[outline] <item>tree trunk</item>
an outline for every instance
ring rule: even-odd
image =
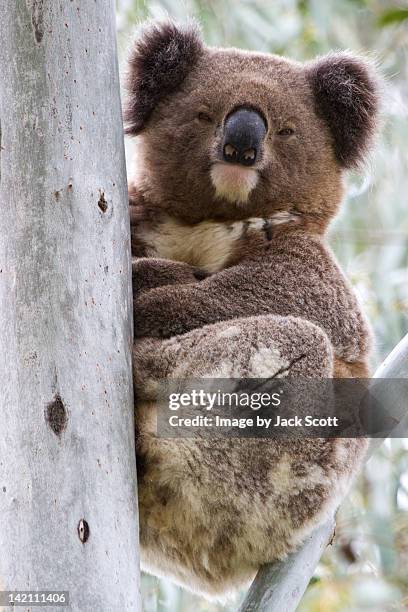
[[[114,8],[111,0],[8,0],[0,6],[0,118],[1,124],[0,253],[0,590],[69,590],[69,610],[93,611],[140,610],[139,598],[138,539],[131,361],[132,327],[130,249],[126,181],[116,49]]]

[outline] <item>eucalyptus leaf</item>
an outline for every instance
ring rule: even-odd
[[[378,20],[379,25],[383,27],[383,26],[387,26],[400,23],[408,19],[408,9],[402,8],[394,8],[386,11],[382,13]]]

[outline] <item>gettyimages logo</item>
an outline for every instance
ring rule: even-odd
[[[210,392],[203,389],[196,390],[195,388],[190,391],[170,393],[169,398],[169,406],[170,410],[177,410],[182,407],[193,407],[211,410],[215,407],[224,406],[237,406],[249,408],[253,410],[272,406],[276,407],[280,405],[283,388],[277,392],[269,393],[249,393],[244,391],[238,392],[226,392],[219,389],[215,392]]]

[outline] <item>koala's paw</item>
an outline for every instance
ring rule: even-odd
[[[158,258],[143,257],[132,260],[132,271],[133,289],[134,295],[142,291],[162,286],[197,282],[197,280],[201,280],[200,271],[185,263],[172,261]]]

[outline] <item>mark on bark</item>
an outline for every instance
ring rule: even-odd
[[[59,394],[56,394],[53,400],[47,404],[45,412],[45,417],[46,421],[54,433],[58,436],[60,436],[66,427],[68,420],[67,412],[62,400]]]
[[[100,191],[100,196],[98,202],[98,206],[103,213],[105,213],[106,212],[108,207],[107,202],[105,198],[105,195],[103,191]]]
[[[90,533],[89,525],[85,519],[81,519],[78,524],[77,530],[78,532],[78,536],[80,540],[83,544],[88,540]]]
[[[38,44],[41,44],[44,34],[44,0],[28,0],[28,7],[31,11],[31,19],[34,32],[35,39]]]

